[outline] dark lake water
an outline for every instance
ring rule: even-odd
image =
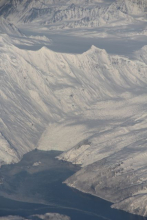
[[[61,153],[53,151],[45,152],[36,150],[29,153],[25,155],[21,162],[17,164],[11,165],[7,165],[3,166],[0,170],[0,174],[1,182],[3,179],[3,184],[0,185],[0,216],[15,215],[26,217],[35,214],[44,214],[48,212],[54,212],[70,216],[72,220],[100,220],[104,219],[117,220],[146,220],[147,218],[142,217],[133,215],[119,210],[111,209],[111,203],[96,197],[86,194],[80,192],[69,187],[62,183],[66,179],[74,173],[80,168],[69,163],[58,161],[55,157]],[[35,162],[39,162],[37,167]]]

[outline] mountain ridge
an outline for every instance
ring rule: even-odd
[[[1,3],[0,11],[2,16],[9,21],[10,19],[14,23],[29,23],[33,22],[51,26],[48,28],[62,29],[67,28],[90,27],[95,27],[102,26],[116,22],[116,26],[119,21],[120,25],[137,21],[137,17],[134,17],[134,15],[139,15],[145,18],[146,12],[147,4],[145,0],[140,1],[136,0],[127,1],[121,0],[113,1],[115,2],[99,1],[95,2],[91,1],[91,4],[86,1],[81,2],[79,1],[62,1],[62,6],[60,1],[55,1],[49,2],[44,0],[40,2],[41,1],[32,1],[31,4],[28,0],[18,1],[10,0],[6,3]]]
[[[80,55],[63,54],[54,52],[44,47],[37,51],[29,51],[27,52],[12,45],[7,47],[7,43],[5,42],[6,46],[2,47],[1,56],[1,67],[8,75],[2,76],[1,94],[5,104],[10,102],[12,104],[9,100],[9,95],[13,97],[12,100],[14,100],[13,108],[18,108],[17,113],[22,107],[16,105],[16,99],[23,106],[25,102],[31,111],[32,107],[31,101],[33,101],[34,108],[37,104],[39,112],[33,114],[38,114],[43,116],[38,125],[41,128],[40,122],[45,125],[44,119],[48,117],[54,122],[56,116],[59,119],[67,114],[67,116],[73,114],[77,114],[76,111],[80,111],[85,108],[88,108],[89,103],[93,102],[95,98],[101,99],[101,95],[103,97],[119,96],[114,91],[122,84],[129,88],[129,84],[126,86],[122,80],[112,89],[109,81],[111,76],[111,83],[115,85],[116,81],[110,73],[109,77],[106,72],[114,70],[118,76],[119,68],[111,67],[111,62],[121,65],[123,65],[117,61],[120,60],[114,56],[113,60],[111,60],[105,50],[97,49],[94,45],[86,52]],[[29,129],[36,133],[34,125],[37,121],[34,117],[25,126],[29,125]],[[15,90],[19,91],[23,98],[16,96],[17,92]],[[89,86],[89,81],[93,80],[93,76],[95,79],[95,84],[94,82]],[[25,118],[32,117],[25,111]],[[17,85],[12,90],[11,86],[12,82]],[[92,77],[87,73],[93,69]],[[138,86],[145,84],[138,80]],[[12,76],[11,84],[7,84]],[[99,71],[99,78],[97,79],[97,71]],[[6,120],[6,116],[3,115],[2,119]],[[103,67],[109,63],[110,67]],[[5,56],[7,56],[7,61],[4,62]],[[6,89],[9,85],[9,94]],[[90,97],[93,92],[93,97],[91,101]],[[47,61],[47,57],[53,58]],[[39,65],[38,58],[42,63]],[[18,65],[23,67],[17,69]],[[105,73],[103,77],[101,71]],[[136,82],[134,81],[134,85],[136,88]],[[28,99],[28,104],[24,101]],[[83,102],[81,107],[80,100]],[[126,64],[129,65],[129,59]],[[41,87],[43,91],[39,92]],[[50,93],[50,99],[47,98]],[[141,71],[145,71],[143,67]],[[30,149],[34,149],[33,145]],[[133,82],[131,76],[130,80]],[[26,147],[26,140],[25,142],[25,149]],[[56,76],[54,79],[54,73]],[[97,82],[100,86],[97,86]],[[63,84],[65,88],[65,92],[63,86]],[[76,86],[78,90],[76,92]],[[41,93],[44,96],[40,96]],[[84,74],[85,69],[86,67],[86,71]],[[63,96],[63,101],[61,98]],[[49,124],[49,119],[47,121]],[[97,80],[99,80],[99,84]],[[11,138],[10,132],[9,134]]]

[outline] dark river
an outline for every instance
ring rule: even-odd
[[[64,214],[71,217],[71,220],[100,220],[104,219],[109,220],[143,220],[147,219],[142,217],[137,216],[121,211],[110,208],[111,203],[96,197],[86,194],[80,192],[69,187],[62,183],[65,180],[79,169],[78,167],[66,162],[58,161],[55,157],[62,152],[53,151],[47,152],[35,150],[25,155],[22,160],[18,164],[8,165],[3,166],[0,170],[0,176],[2,184],[0,184],[0,216],[14,215],[18,215],[23,217],[27,217],[34,214],[44,214],[49,212],[53,212],[57,213]]]

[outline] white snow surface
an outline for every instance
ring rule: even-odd
[[[34,216],[39,218],[39,220],[70,220],[71,218],[67,216],[56,213],[47,213],[44,215],[34,215]]]
[[[8,216],[4,217],[0,217],[0,220],[28,220],[28,219],[18,216]]]
[[[30,38],[42,41],[45,41],[50,42],[50,38],[49,40],[46,36],[32,36],[31,34]]]
[[[87,0],[61,0],[63,1],[55,0],[50,1],[48,0],[37,0],[27,1],[29,0],[18,1],[14,0],[10,1],[11,0],[6,1],[2,0],[0,4],[0,12],[8,21],[12,21],[16,23],[36,23],[49,25],[51,29],[63,28],[67,29],[68,28],[91,27],[95,27],[107,25],[120,25],[135,22],[142,20],[146,21],[147,4],[146,0],[118,0],[114,1],[96,0],[89,0],[87,3]]]
[[[86,0],[66,0],[16,1],[1,1],[0,3],[0,12],[2,16],[0,23],[0,165],[18,162],[24,154],[37,147],[41,150],[56,150],[65,151],[57,158],[81,165],[81,170],[64,182],[70,186],[82,191],[101,197],[114,203],[113,207],[141,215],[147,216],[147,170],[147,115],[146,111],[147,103],[147,45],[133,53],[132,59],[124,56],[110,55],[104,50],[93,46],[87,51],[81,54],[57,53],[45,47],[35,51],[24,49],[20,49],[15,45],[21,42],[25,47],[40,42],[45,45],[52,42],[44,35],[30,35],[29,39],[20,32],[16,24],[39,25],[46,25],[44,30],[89,27],[91,35],[99,35],[103,37],[113,37],[110,29],[107,34],[103,28],[103,35],[94,28],[99,26],[112,27],[117,26],[115,33],[120,25],[128,25],[134,23],[141,24],[146,21],[147,0],[120,0],[109,2],[89,0],[88,5]],[[137,35],[146,36],[146,29],[142,29],[128,32],[129,28],[120,28],[116,37],[133,37]],[[37,160],[34,166],[40,165]],[[88,28],[84,33],[88,36]],[[81,33],[74,30],[75,35]],[[39,216],[44,219],[49,216]],[[10,219],[15,219],[11,215]],[[50,215],[51,219],[55,217]]]
[[[14,36],[18,35],[16,36],[22,36],[22,33],[20,31],[14,24],[10,23],[2,17],[0,17],[0,34],[6,33],[12,36],[14,35]]]
[[[32,217],[37,217],[38,220],[70,220],[70,217],[56,213],[48,213],[40,215],[35,215],[29,216],[29,219],[35,219]],[[28,217],[27,219],[19,216],[7,216],[5,217],[0,217],[0,220],[28,220]]]
[[[1,35],[0,43],[1,47],[0,59],[1,67],[0,73],[1,73],[0,89],[1,99],[0,105],[1,111],[1,139],[0,158],[1,164],[15,162],[19,160],[23,154],[37,147],[42,150],[61,150],[66,151],[59,158],[76,164],[80,164],[83,168],[66,182],[71,186],[104,198],[113,202],[119,207],[120,199],[132,198],[135,195],[141,194],[145,195],[145,191],[147,175],[145,170],[147,150],[146,146],[147,128],[146,102],[147,98],[146,90],[147,80],[146,47],[135,53],[136,58],[133,61],[125,57],[110,55],[104,50],[92,46],[88,51],[82,54],[64,54],[54,52],[45,47],[37,51],[21,50],[14,46],[7,35]],[[138,214],[146,214],[139,211]],[[131,208],[130,212],[135,212]],[[130,199],[130,203],[134,200]]]

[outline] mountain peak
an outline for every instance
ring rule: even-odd
[[[85,53],[89,54],[94,53],[107,53],[105,49],[101,49],[93,45],[92,45],[89,50],[88,49]]]

